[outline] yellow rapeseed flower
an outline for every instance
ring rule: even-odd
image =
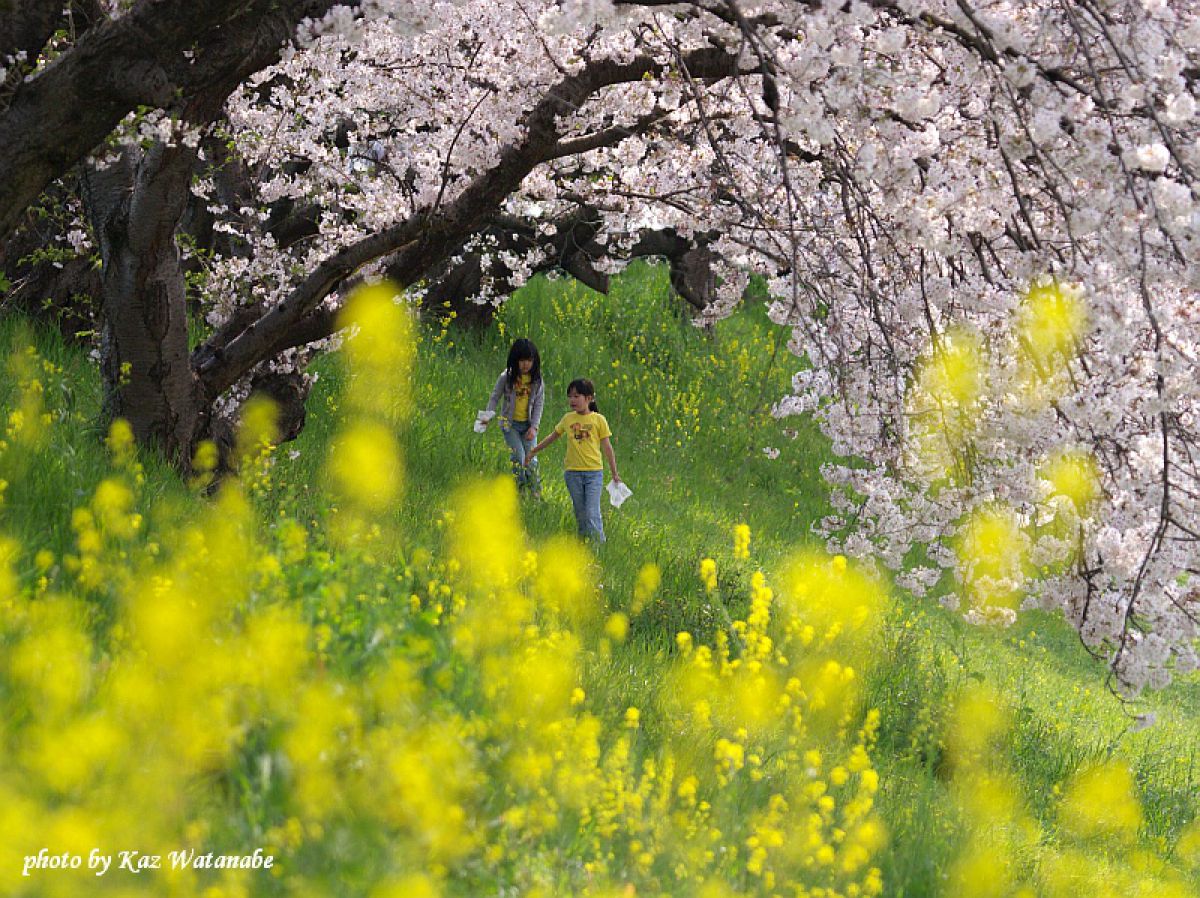
[[[778,601],[785,626],[804,644],[815,638],[817,648],[836,651],[843,660],[861,664],[865,663],[880,632],[884,591],[878,583],[840,556],[833,558],[812,552],[802,552],[792,558],[784,572]],[[806,628],[811,628],[811,635],[805,638]]]
[[[635,614],[641,611],[645,606],[656,594],[661,584],[661,571],[657,564],[647,563],[640,568],[634,588],[634,598],[631,609]]]
[[[968,851],[959,856],[948,872],[948,881],[945,893],[946,898],[1005,898],[1011,893],[1012,881],[1008,860],[998,850],[983,844],[972,844]]]
[[[924,363],[919,366],[907,396],[908,426],[907,451],[918,472],[932,481],[965,479],[970,473],[966,468],[967,450],[978,425],[986,381],[987,359],[982,339],[973,331],[958,327],[943,334]]]
[[[608,619],[605,626],[605,634],[614,642],[619,643],[623,643],[627,636],[629,628],[629,619],[627,615],[621,612],[614,612]]]
[[[995,503],[972,511],[961,529],[955,548],[960,562],[964,583],[976,607],[995,607],[1015,609],[1020,605],[1027,576],[1027,556],[1029,541],[1011,508],[1002,503]]]
[[[956,766],[971,767],[985,762],[997,748],[1000,739],[1007,731],[1010,722],[1008,713],[998,695],[987,686],[973,682],[962,690],[955,703],[946,739],[949,756]]]
[[[563,635],[559,637],[535,640],[514,656],[488,658],[483,665],[489,681],[488,689],[495,697],[496,712],[501,721],[523,722],[541,727],[570,714],[572,696],[579,680],[578,665],[579,643],[573,636]]]
[[[534,580],[536,594],[542,606],[556,614],[562,615],[577,628],[589,625],[597,620],[600,614],[599,600],[595,590],[591,558],[579,541],[570,537],[552,537],[539,550],[537,570]],[[512,512],[516,516],[515,503]],[[511,542],[512,536],[505,535]]]
[[[352,379],[347,395],[347,403],[355,414],[378,418],[391,424],[399,422],[410,409],[410,376],[413,352],[412,317],[407,307],[397,302],[400,292],[395,285],[385,282],[357,288],[347,301],[339,322],[352,330],[346,348]]]
[[[121,418],[116,418],[111,423],[106,441],[107,447],[113,458],[114,463],[119,467],[126,467],[133,459],[135,452],[135,445],[133,429],[128,420]]]
[[[6,665],[8,675],[22,691],[30,705],[44,719],[58,717],[76,709],[91,684],[91,642],[79,627],[83,612],[72,603],[64,599],[36,603],[30,606],[30,618],[33,628],[26,638],[9,651]]]
[[[0,535],[0,610],[4,607],[3,603],[16,597],[18,590],[18,582],[14,567],[14,563],[20,552],[20,544],[12,538]]]
[[[1180,835],[1175,847],[1175,855],[1187,865],[1194,868],[1200,868],[1200,819],[1195,819],[1187,826]]]
[[[985,359],[982,341],[977,333],[961,328],[948,331],[941,339],[917,377],[918,388],[940,407],[960,413],[974,408],[983,395]]]
[[[281,549],[283,561],[289,564],[297,563],[305,557],[307,549],[307,531],[303,524],[291,519],[285,519],[278,524],[277,534]]]
[[[1060,496],[1070,501],[1079,515],[1086,515],[1101,493],[1099,469],[1093,456],[1089,453],[1077,450],[1065,450],[1053,454],[1038,470],[1038,477],[1049,484],[1052,496]]]
[[[120,538],[130,538],[138,527],[138,517],[130,514],[133,501],[133,495],[130,489],[121,481],[115,478],[109,478],[102,481],[97,487],[92,500],[92,507],[98,520],[106,532]]]
[[[1131,772],[1126,764],[1114,760],[1088,768],[1076,776],[1067,787],[1059,811],[1059,819],[1065,829],[1082,838],[1109,837],[1132,842],[1142,824],[1142,811]]]
[[[364,421],[353,425],[340,435],[332,450],[330,468],[333,484],[339,494],[364,511],[381,511],[392,506],[398,498],[402,485],[403,476],[398,444],[392,431],[381,424]]]
[[[1087,312],[1082,293],[1079,289],[1054,280],[1048,280],[1030,287],[1024,297],[1017,314],[1016,328],[1021,344],[1044,373],[1074,355],[1087,327]]]
[[[454,506],[456,510],[451,526],[454,556],[462,563],[464,569],[477,583],[500,587],[515,583],[521,575],[526,548],[524,536],[519,524],[516,489],[511,477],[499,477],[473,484],[460,490],[456,495]],[[548,560],[543,552],[539,566],[545,568]]]
[[[242,406],[237,439],[237,456],[242,464],[251,463],[260,456],[269,453],[277,439],[279,409],[274,401],[264,395],[254,395]]]
[[[735,558],[743,560],[749,558],[750,532],[750,528],[745,524],[738,524],[734,529],[734,546],[733,553]]]
[[[425,874],[409,874],[397,879],[384,882],[374,888],[370,893],[370,898],[440,898],[442,892],[435,880]]]

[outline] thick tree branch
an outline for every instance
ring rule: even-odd
[[[72,47],[21,88],[0,119],[0,239],[8,236],[25,208],[49,185],[95,148],[129,112],[141,105],[186,111],[190,101],[212,89],[215,82],[246,75],[247,59],[273,61],[255,50],[266,37],[281,42],[300,20],[326,12],[336,0],[166,0],[142,0],[123,16],[92,27]],[[190,59],[187,50],[213,46]],[[250,30],[249,47],[238,35]],[[341,5],[356,5],[357,0],[341,0]]]
[[[548,158],[558,158],[581,154],[592,150],[614,146],[628,137],[642,134],[663,116],[661,112],[652,112],[643,116],[636,122],[628,126],[613,126],[594,133],[560,141],[548,152]]]
[[[280,338],[310,313],[342,282],[366,263],[390,254],[395,254],[389,270],[404,284],[412,283],[441,261],[489,216],[495,214],[502,203],[536,166],[555,157],[559,142],[558,119],[577,110],[590,95],[606,87],[665,74],[666,65],[646,56],[626,62],[600,59],[555,84],[524,117],[525,139],[507,148],[493,168],[474,179],[456,199],[433,212],[426,210],[391,228],[365,238],[323,261],[289,296],[232,339],[225,330],[195,353],[194,360],[205,397],[215,398],[270,355]],[[703,48],[684,57],[689,70],[697,77],[722,78],[745,72],[739,68],[737,57],[716,48]],[[229,340],[223,351],[213,351],[212,345]]]

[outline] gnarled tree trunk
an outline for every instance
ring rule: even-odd
[[[201,422],[201,404],[189,357],[184,277],[175,238],[175,229],[186,205],[195,157],[190,147],[155,144],[149,149],[127,148],[113,165],[87,172],[85,198],[103,260],[101,315],[101,362],[106,418],[127,418],[139,443],[155,445],[177,464],[187,467]]]

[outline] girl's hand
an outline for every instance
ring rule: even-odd
[[[530,427],[527,432],[529,441],[534,442],[536,441],[537,433],[537,427]]]
[[[612,476],[613,482],[618,483],[622,483],[622,480],[619,475],[614,472]]]

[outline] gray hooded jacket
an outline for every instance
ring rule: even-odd
[[[498,401],[503,397],[503,401],[498,414],[503,420],[500,425],[506,428],[512,420],[515,404],[515,389],[508,383],[507,368],[500,373],[490,397],[486,408],[489,412],[495,410]],[[544,380],[540,378],[532,384],[529,407],[529,421],[533,428],[539,428],[544,402]]]

